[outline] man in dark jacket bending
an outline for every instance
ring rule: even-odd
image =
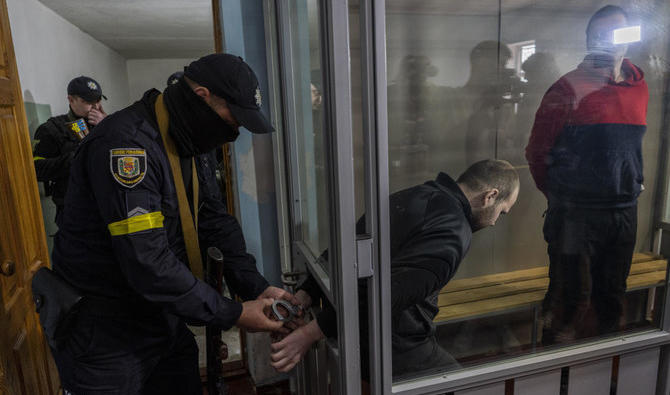
[[[516,201],[519,190],[519,175],[510,163],[499,160],[485,160],[473,164],[455,181],[445,173],[440,173],[435,180],[390,195],[391,261],[393,376],[431,367],[448,369],[459,366],[452,356],[439,346],[434,335],[435,329],[433,321],[438,312],[437,299],[440,291],[453,276],[469,248],[473,232],[495,224],[500,215],[508,213]],[[277,370],[288,371],[296,365],[312,343],[324,337],[336,337],[335,314],[313,279],[308,279],[295,295],[306,308],[320,297],[325,307],[313,321],[297,329],[280,341],[272,344],[272,364]],[[362,360],[367,358],[367,318],[361,320]],[[362,317],[367,317],[366,300],[360,300],[359,307]],[[359,289],[359,295],[367,295],[364,290]]]

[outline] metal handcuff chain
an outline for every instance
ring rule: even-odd
[[[278,321],[283,322],[290,322],[295,318],[299,316],[302,310],[302,306],[298,306],[294,305],[287,301],[282,299],[278,299],[273,302],[272,307],[272,311]],[[285,309],[288,313],[285,317],[280,310],[280,307]]]

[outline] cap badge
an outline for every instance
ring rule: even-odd
[[[96,83],[92,81],[88,81],[87,84],[88,87],[92,90],[97,90],[98,88],[97,84]]]
[[[254,95],[257,107],[261,107],[262,103],[262,98],[260,88],[257,87]]]

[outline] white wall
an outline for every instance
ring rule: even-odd
[[[147,89],[155,88],[161,91],[165,88],[168,77],[176,71],[183,71],[183,68],[196,59],[128,59],[127,64],[127,69],[130,99],[132,101],[138,100]]]
[[[80,75],[87,75],[99,82],[105,95],[109,100],[103,102],[103,107],[108,114],[129,105],[128,84],[126,59],[119,54],[90,36],[36,0],[7,0],[8,11],[15,54],[24,101],[50,106],[51,115],[58,115],[68,112],[67,85],[70,80]],[[53,221],[55,214],[55,207],[50,197],[45,196],[40,182],[40,197],[48,244],[51,250],[52,238],[57,229]],[[36,119],[28,122],[34,127],[38,123]]]
[[[51,105],[51,110],[54,115],[65,113],[68,109],[66,87],[71,79],[80,75],[88,75],[99,82],[108,101],[103,101],[103,107],[109,113],[120,109],[129,104],[127,68],[125,58],[78,28],[36,0],[7,0],[8,10],[20,81],[25,101]]]

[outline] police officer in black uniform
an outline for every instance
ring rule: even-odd
[[[254,257],[247,253],[241,229],[235,218],[227,213],[215,177],[214,149],[237,138],[239,125],[255,133],[270,133],[273,128],[259,110],[262,99],[256,75],[241,58],[227,54],[212,54],[191,63],[178,83],[170,85],[162,93],[153,89],[132,105],[107,117],[78,147],[74,156],[62,223],[55,240],[53,269],[84,295],[85,299],[69,337],[54,354],[64,388],[74,394],[202,394],[197,347],[193,335],[185,325],[215,325],[225,330],[236,325],[249,331],[281,331],[282,323],[268,318],[273,299],[283,298],[297,304],[293,295],[268,283],[257,270]],[[189,258],[189,243],[185,223],[192,220],[195,224],[201,252],[212,246],[219,248],[224,256],[224,276],[229,287],[246,302],[241,303],[221,296],[193,274],[194,260]],[[187,205],[180,204],[178,183],[182,183],[188,199]],[[189,215],[186,219],[180,213],[185,205]],[[171,147],[179,154],[170,157]]]
[[[36,171],[38,181],[44,182],[47,195],[51,195],[56,207],[56,221],[57,225],[63,210],[64,200],[72,157],[77,146],[84,136],[107,115],[102,108],[101,99],[106,98],[102,93],[100,85],[90,77],[80,76],[70,81],[67,88],[69,107],[69,113],[50,118],[36,130],[34,137],[36,144],[33,152]]]

